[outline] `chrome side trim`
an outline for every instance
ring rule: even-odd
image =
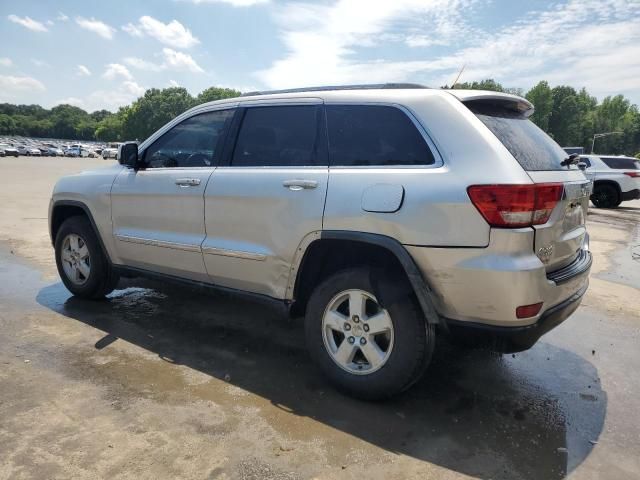
[[[250,252],[231,250],[213,247],[203,247],[201,251],[205,254],[225,256],[244,259],[260,261],[265,261],[267,257],[265,254]]]
[[[199,245],[186,244],[167,241],[158,240],[139,237],[116,234],[115,237],[119,240],[125,242],[159,247],[168,248],[192,252],[201,252],[201,249]]]

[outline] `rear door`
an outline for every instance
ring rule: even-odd
[[[248,102],[241,106],[236,122],[237,137],[230,144],[227,165],[218,167],[211,177],[205,193],[205,217],[206,237],[202,246],[206,268],[211,281],[216,284],[284,299],[293,258],[297,248],[307,233],[322,230],[322,219],[327,187],[328,169],[325,133],[322,127],[322,101],[317,99],[296,99],[295,103],[277,104],[266,102]]]
[[[221,110],[198,114],[186,119],[167,131],[141,152],[146,164],[145,168],[138,170],[124,169],[115,180],[111,192],[113,230],[118,257],[127,265],[139,268],[190,279],[204,281],[208,279],[202,258],[201,245],[205,237],[204,214],[204,193],[207,183],[217,164],[217,157],[233,110]]]
[[[587,235],[585,225],[591,188],[591,183],[576,165],[562,166],[562,161],[569,156],[562,148],[523,114],[501,107],[484,103],[470,102],[466,104],[494,134],[510,152],[535,183],[559,183],[563,185],[563,194],[546,224],[535,226],[535,252],[545,265],[548,272],[562,268],[572,262],[586,245]]]

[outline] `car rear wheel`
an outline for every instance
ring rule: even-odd
[[[408,388],[418,380],[429,363],[435,343],[435,329],[426,322],[413,293],[409,291],[390,305],[381,305],[374,292],[372,277],[373,272],[365,268],[343,270],[331,276],[321,283],[312,294],[308,304],[305,322],[306,341],[311,356],[331,382],[339,389],[358,398],[373,400],[390,397]]]
[[[96,235],[88,219],[81,216],[73,216],[64,221],[57,233],[55,243],[55,255],[58,272],[65,286],[70,292],[79,297],[91,299],[98,299],[102,298],[113,290],[117,284],[119,278],[113,271],[103,251]]]
[[[614,186],[609,184],[601,184],[594,187],[593,193],[591,196],[591,200],[597,208],[614,208],[620,205],[621,201],[620,194]]]

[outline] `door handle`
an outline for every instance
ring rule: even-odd
[[[314,189],[318,186],[318,182],[314,180],[293,179],[291,180],[287,180],[283,181],[283,186],[293,191],[298,191],[304,189]]]
[[[201,181],[199,178],[179,178],[175,180],[175,184],[181,187],[185,187],[196,186],[200,185]]]

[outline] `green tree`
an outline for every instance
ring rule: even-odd
[[[111,114],[100,121],[97,125],[95,131],[95,137],[97,140],[109,142],[123,141],[125,137],[123,129],[124,116],[125,116],[129,107],[122,107],[117,114]]]
[[[551,88],[546,81],[541,81],[528,92],[526,93],[525,98],[533,104],[535,108],[534,114],[531,116],[531,120],[535,123],[542,129],[546,131],[549,129],[549,120],[551,116],[554,102]]]
[[[196,105],[208,102],[229,98],[240,96],[241,92],[229,88],[209,87],[201,92],[196,98],[194,104]]]
[[[0,116],[0,133],[2,134],[11,135],[16,133],[16,123],[14,119],[9,114],[2,113]]]
[[[504,87],[499,83],[492,79],[486,79],[479,82],[478,81],[458,83],[452,88],[457,89],[462,89],[485,90],[503,92],[505,91]]]
[[[189,109],[193,105],[194,99],[184,87],[173,87],[164,89],[148,89],[143,96],[133,102],[130,108],[123,116],[123,129],[127,139],[143,140],[155,131],[178,115]]]

